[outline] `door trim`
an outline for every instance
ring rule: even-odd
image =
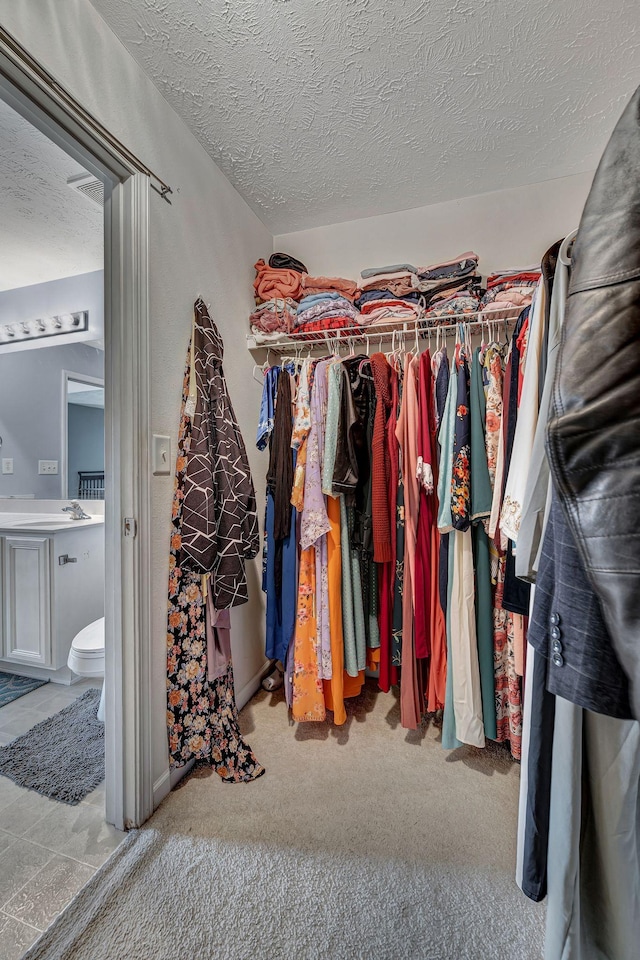
[[[105,552],[106,768],[107,772],[106,819],[120,829],[138,826],[153,812],[150,651],[150,542],[148,264],[150,179],[127,153],[122,153],[62,97],[54,81],[34,70],[0,31],[0,97],[105,183]],[[124,517],[135,518],[136,537],[124,537]]]

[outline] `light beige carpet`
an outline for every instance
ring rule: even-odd
[[[526,900],[513,882],[519,770],[502,748],[442,751],[435,726],[413,734],[400,728],[398,703],[394,696],[378,694],[372,681],[361,698],[351,704],[347,724],[339,729],[326,724],[289,727],[281,694],[260,693],[242,713],[242,728],[267,773],[250,785],[224,785],[212,771],[199,771],[167,798],[146,827],[131,834],[27,956],[31,960],[176,960],[254,960],[272,958],[299,960],[538,960],[542,955],[544,909]]]

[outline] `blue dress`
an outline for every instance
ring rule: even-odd
[[[285,665],[288,650],[294,635],[297,595],[297,512],[293,506],[289,535],[284,540],[277,542],[274,537],[274,494],[268,490],[266,499],[265,538],[264,543],[262,588],[266,595],[266,633],[265,652],[268,659],[281,661]],[[279,376],[283,368],[273,367],[266,373],[263,388],[257,442],[258,449],[264,449],[269,441],[274,423],[275,403]],[[281,575],[276,576],[277,556],[281,551]],[[295,470],[295,453],[292,449],[293,465]],[[285,367],[288,373],[291,368]]]

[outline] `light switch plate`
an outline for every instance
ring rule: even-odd
[[[14,463],[13,458],[2,458],[2,474],[8,475],[9,474],[13,474],[14,470]]]
[[[38,460],[38,475],[58,475],[58,460]]]
[[[154,476],[169,475],[171,471],[171,441],[169,436],[153,435],[152,442],[152,472]]]

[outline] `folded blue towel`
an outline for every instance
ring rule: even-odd
[[[309,295],[301,300],[297,308],[297,313],[299,314],[305,310],[321,302],[339,299],[342,295],[338,292],[327,291],[327,292]]]

